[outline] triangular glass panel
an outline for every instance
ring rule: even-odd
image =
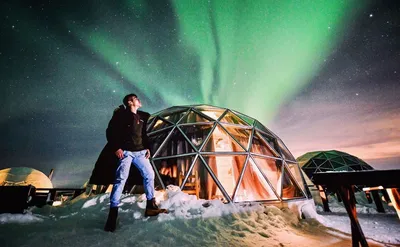
[[[350,166],[347,166],[347,170],[350,171],[355,171],[355,169]]]
[[[264,132],[269,135],[274,137],[275,135],[268,129],[257,120],[255,120],[254,124],[255,128]]]
[[[243,168],[246,161],[247,155],[202,155],[204,159],[225,190],[232,199],[233,194]]]
[[[296,198],[305,197],[304,193],[301,190],[293,180],[288,171],[286,167],[284,167],[284,170],[282,182],[282,192],[281,196],[283,200],[293,199]]]
[[[325,156],[329,159],[337,158],[339,156],[336,154],[332,154],[328,152],[324,152]]]
[[[165,140],[169,133],[171,132],[172,128],[171,126],[171,128],[152,134],[149,135],[148,138],[150,144],[150,148],[151,154],[155,154],[156,153],[158,149]]]
[[[214,120],[218,120],[221,116],[226,110],[227,109],[223,109],[209,106],[198,106],[200,107],[195,107],[196,110],[200,112]]]
[[[319,167],[321,168],[333,170],[334,169],[329,161],[325,162]]]
[[[241,182],[238,187],[237,192],[234,198],[234,202],[254,201],[273,200],[279,200],[271,187],[265,178],[252,159],[249,159],[242,178]]]
[[[234,113],[238,116],[243,120],[247,122],[249,125],[253,126],[253,125],[255,121],[256,120],[252,118],[240,113],[236,111],[231,111]]]
[[[330,161],[331,164],[334,170],[336,170],[338,168],[343,166],[343,164],[335,162],[336,161]]]
[[[283,155],[286,160],[295,161],[297,160],[294,157],[287,148],[282,141],[278,138],[277,137],[278,144],[281,150]]]
[[[191,166],[196,155],[191,155],[187,156],[172,158],[153,160],[154,165],[159,175],[165,186],[172,185],[180,186],[185,176],[183,175],[187,174]]]
[[[235,124],[248,126],[249,124],[233,113],[232,111],[228,110],[224,115],[218,122],[225,123]]]
[[[350,167],[354,169],[355,170],[359,171],[362,170],[361,165],[351,165]]]
[[[272,151],[268,145],[267,145],[265,140],[259,136],[259,134],[255,132],[253,136],[253,139],[251,143],[250,152],[257,154],[260,154],[268,156],[276,157],[277,155]]]
[[[186,113],[186,111],[176,111],[178,112],[173,112],[160,115],[165,119],[173,123],[177,123]]]
[[[317,154],[312,158],[317,158],[326,160],[327,158],[325,154],[323,153],[325,152],[321,152]]]
[[[225,202],[229,201],[224,195],[211,175],[201,159],[198,157],[195,162],[193,168],[185,174],[185,178],[186,182],[181,188],[184,193],[195,195],[199,199],[204,199],[208,200],[219,199]]]
[[[172,124],[167,121],[164,120],[157,116],[153,122],[150,128],[149,129],[149,133],[159,130],[172,126]]]
[[[302,167],[302,169],[307,168],[316,168],[317,167],[316,164],[311,161],[312,162],[309,162],[305,165]]]
[[[280,156],[278,144],[275,137],[265,134],[256,130],[255,131],[254,133],[258,134],[259,136],[263,137],[263,138],[273,150],[276,154],[276,156]]]
[[[328,161],[325,159],[314,158],[314,159],[311,160],[315,163],[315,164],[318,168],[319,167],[326,162]]]
[[[191,123],[208,122],[213,121],[213,120],[207,117],[203,116],[200,114],[192,110],[190,110],[179,122],[180,124]]]
[[[342,158],[341,156],[338,156],[329,160],[334,161],[343,165],[347,165],[346,164]]]
[[[359,162],[354,162],[353,160],[349,159],[345,156],[344,155],[343,159],[347,165],[357,164]]]
[[[214,130],[211,134],[211,135],[203,147],[201,151],[204,152],[245,152],[245,150],[221,127],[217,124],[216,128]]]
[[[180,125],[179,127],[186,136],[193,144],[196,148],[197,149],[199,149],[209,134],[213,126],[213,124],[209,123],[211,124],[198,124],[184,125]]]
[[[354,164],[358,164],[359,163],[358,159],[350,155],[345,155],[347,156],[342,156],[344,157],[354,162],[352,163]]]
[[[365,170],[373,170],[373,168],[368,165],[362,165],[362,169]]]
[[[253,156],[253,159],[255,163],[273,187],[278,194],[279,190],[281,181],[281,168],[282,160],[272,159],[273,158],[268,158]]]
[[[288,167],[290,172],[292,176],[303,191],[306,191],[306,189],[304,181],[302,177],[301,172],[297,164],[296,163],[286,162],[287,166]]]
[[[247,128],[239,127],[223,124],[222,123],[223,127],[228,131],[226,132],[230,133],[232,137],[233,136],[235,140],[239,142],[246,151],[248,150],[250,138],[252,130]]]
[[[165,143],[161,148],[159,152],[154,156],[157,157],[163,157],[177,155],[183,154],[192,153],[196,152],[193,148],[191,144],[190,144],[179,130],[178,128],[175,128],[172,133],[168,138]]]

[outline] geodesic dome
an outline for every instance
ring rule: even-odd
[[[14,167],[12,168],[8,168],[0,170],[0,186],[21,186],[32,185],[38,188],[53,188],[53,185],[50,179],[42,172],[32,168],[24,167]]]
[[[163,188],[171,184],[179,186],[183,190],[202,199],[219,199],[229,202],[256,201],[276,201],[306,198],[306,187],[297,162],[280,138],[256,120],[233,110],[206,105],[195,105],[191,106],[178,106],[165,109],[152,115],[149,120],[147,128],[152,154],[152,164],[156,173],[156,187]]]
[[[312,181],[313,174],[316,172],[339,171],[350,171],[369,170],[373,170],[373,168],[365,162],[358,158],[347,153],[335,150],[328,151],[320,151],[310,152],[303,155],[297,158],[297,162],[298,161],[301,168]]]

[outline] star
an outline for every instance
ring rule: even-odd
[[[372,12],[369,16],[371,19],[373,16]]]

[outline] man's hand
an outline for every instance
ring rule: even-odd
[[[123,150],[122,149],[118,149],[115,153],[116,156],[120,159],[122,159],[124,155],[123,154]]]
[[[146,149],[146,153],[145,158],[148,159],[150,158],[150,150],[148,149]]]

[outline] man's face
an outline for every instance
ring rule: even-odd
[[[141,101],[140,101],[138,97],[131,97],[129,101],[128,100],[128,104],[138,108],[141,107],[142,107]]]

